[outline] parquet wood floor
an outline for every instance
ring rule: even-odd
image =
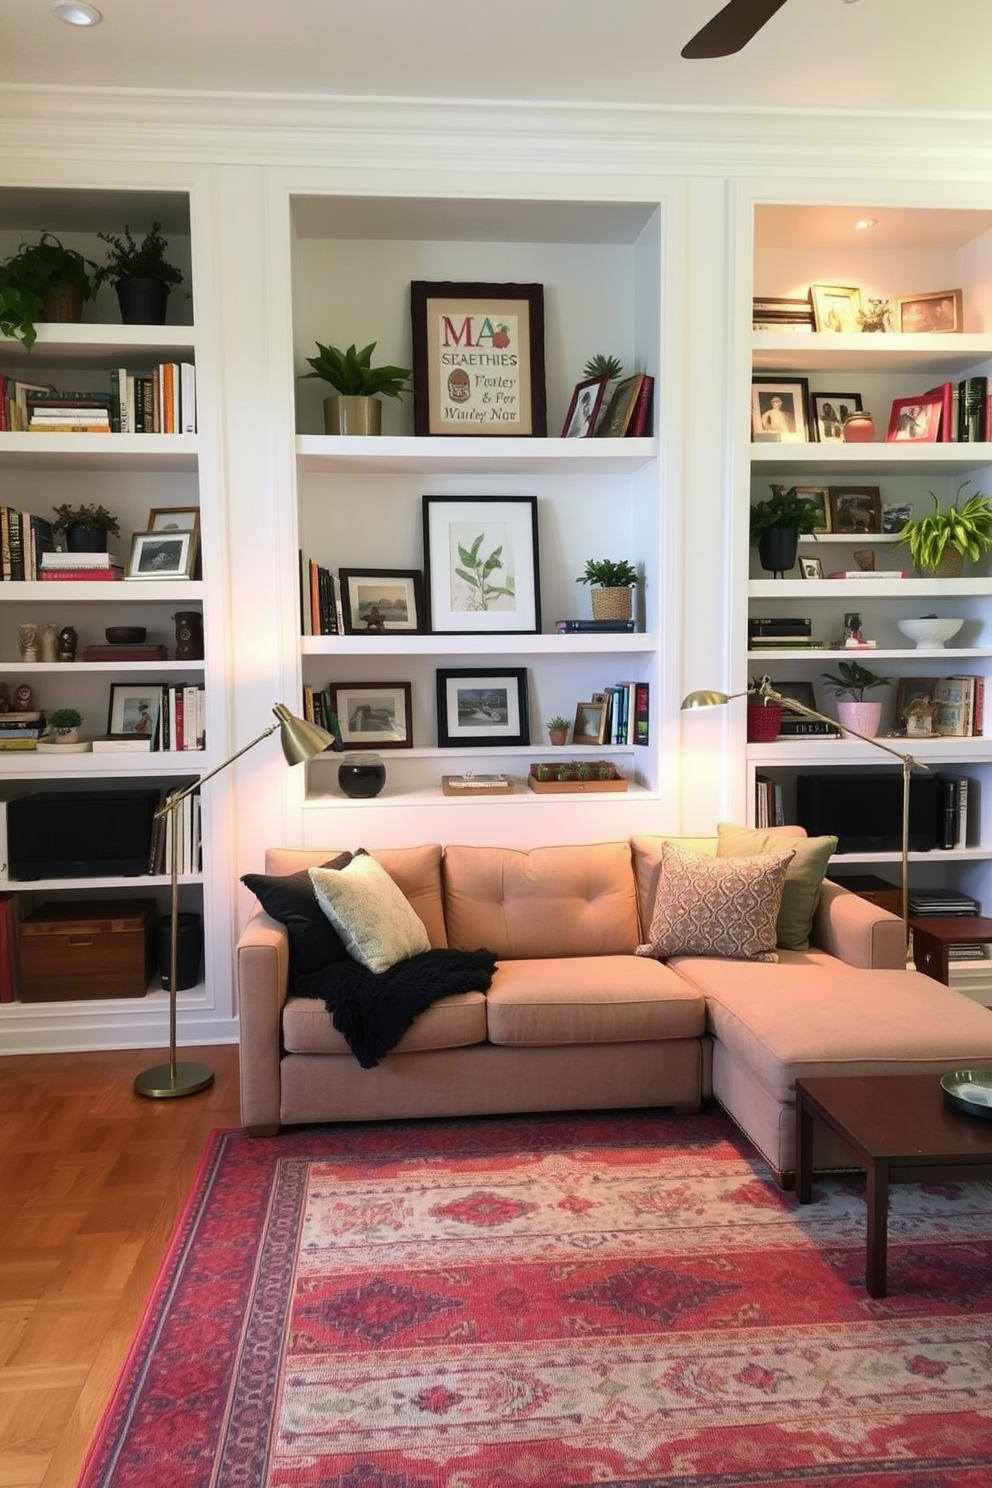
[[[0,1057],[0,1488],[75,1488],[85,1455],[133,1335],[212,1129],[240,1126],[237,1047],[181,1049],[181,1058],[204,1060],[216,1071],[213,1088],[178,1100],[152,1101],[133,1094],[133,1078],[141,1069],[162,1062],[162,1050]]]

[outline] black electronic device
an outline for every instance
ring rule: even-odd
[[[810,836],[837,835],[839,853],[901,852],[902,841],[903,779],[899,768],[886,771],[824,771],[796,776],[796,820]],[[938,844],[937,782],[931,773],[914,774],[910,780],[909,849],[915,852],[935,850]]]
[[[13,880],[140,876],[148,873],[153,814],[160,801],[159,789],[143,789],[67,791],[45,790],[16,796],[6,803],[8,877]]]

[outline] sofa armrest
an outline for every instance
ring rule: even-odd
[[[288,936],[284,927],[257,907],[249,919],[235,949],[235,977],[239,1011],[241,1108],[243,1125],[252,1135],[274,1135],[280,1124],[281,1071],[281,1014],[287,995],[289,956]]]
[[[905,969],[906,962],[902,919],[840,885],[825,878],[813,924],[811,935],[813,945],[853,966],[868,969]]]

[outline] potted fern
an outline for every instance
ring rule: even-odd
[[[910,519],[901,530],[898,541],[908,546],[913,564],[920,570],[936,577],[957,577],[961,574],[965,557],[975,562],[992,547],[992,500],[977,492],[959,505],[966,481],[958,490],[950,506],[944,509],[935,493],[929,493],[934,503],[934,511],[919,519]]]
[[[880,687],[891,685],[893,678],[880,675],[854,661],[848,662],[840,661],[836,674],[821,673],[825,686],[835,695],[839,723],[857,735],[873,739],[878,733],[881,721],[882,703],[865,699],[865,693]]]
[[[161,232],[161,223],[155,220],[140,242],[136,241],[126,224],[122,235],[101,232],[97,235],[110,246],[106,261],[96,272],[96,283],[110,282],[115,287],[123,324],[165,324],[170,287],[183,283],[183,273],[164,258],[168,245]]]
[[[594,620],[617,621],[629,621],[632,615],[633,601],[633,587],[638,579],[635,568],[626,560],[588,560],[583,575],[578,577],[577,582],[592,585],[592,607]]]
[[[97,266],[75,250],[65,247],[59,238],[44,231],[35,243],[21,243],[17,251],[0,266],[0,332],[6,336],[14,336],[30,351],[37,338],[35,321],[78,322],[81,318],[83,302],[91,298]]]
[[[799,534],[813,534],[823,520],[822,508],[815,501],[798,495],[796,489],[772,486],[772,496],[753,504],[750,510],[750,540],[757,548],[762,568],[779,576],[796,564]]]
[[[410,390],[407,381],[412,375],[411,370],[392,365],[372,366],[371,359],[376,343],[370,343],[359,352],[354,343],[344,351],[317,341],[317,356],[305,358],[312,370],[302,376],[324,380],[334,389],[336,395],[324,400],[325,433],[375,435],[381,434],[382,397],[398,398]]]

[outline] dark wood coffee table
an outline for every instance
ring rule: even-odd
[[[800,1204],[812,1201],[812,1152],[814,1124],[819,1120],[839,1137],[867,1173],[867,1226],[866,1288],[869,1295],[878,1298],[886,1295],[888,1197],[890,1183],[968,1181],[992,1177],[992,1121],[968,1115],[948,1104],[937,1075],[803,1077],[796,1080],[796,1194]]]
[[[992,942],[992,917],[957,916],[953,917],[933,917],[909,920],[912,931],[914,963],[917,970],[948,986],[949,982],[950,947],[958,944],[983,943]]]

